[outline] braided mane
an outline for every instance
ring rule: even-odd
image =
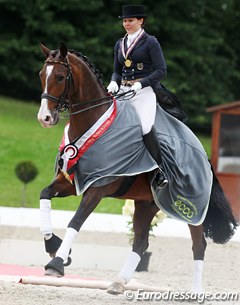
[[[96,68],[94,64],[89,61],[88,57],[82,54],[81,52],[73,50],[68,50],[68,52],[75,55],[79,58],[83,60],[89,67],[94,74],[97,78],[97,79],[101,84],[104,88],[105,87],[103,81],[103,75],[100,71],[100,70]]]

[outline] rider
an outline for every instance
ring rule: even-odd
[[[166,176],[162,169],[162,157],[161,148],[153,125],[156,113],[156,96],[151,86],[160,81],[165,75],[167,70],[165,61],[161,47],[159,43],[155,37],[148,34],[144,31],[144,25],[146,17],[143,5],[124,5],[122,8],[122,16],[118,17],[122,19],[124,29],[126,30],[125,36],[116,42],[114,50],[114,71],[111,78],[111,81],[107,88],[108,92],[115,93],[119,91],[119,88],[124,91],[128,91],[130,89],[135,91],[136,95],[132,98],[128,100],[134,107],[141,121],[143,138],[146,147],[151,155],[158,165],[159,169],[155,178],[158,187],[162,187],[168,183]]]

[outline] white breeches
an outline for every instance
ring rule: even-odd
[[[125,100],[124,102],[127,102],[133,105],[140,119],[142,127],[142,134],[144,135],[150,132],[154,123],[155,119],[156,111],[156,96],[152,88],[152,87],[149,86],[144,88],[137,92],[135,96],[133,98]],[[121,86],[121,91],[125,92],[130,90],[132,88],[125,86]]]

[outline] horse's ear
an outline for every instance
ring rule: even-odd
[[[65,58],[67,55],[68,50],[66,45],[64,45],[66,44],[62,42],[60,45],[60,49],[59,47],[60,51],[60,53],[63,58]]]
[[[50,50],[44,45],[40,42],[40,48],[42,52],[46,57],[47,59],[50,53]]]

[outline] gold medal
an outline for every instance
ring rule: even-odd
[[[125,65],[126,67],[130,67],[132,64],[131,60],[127,59],[125,61]]]

